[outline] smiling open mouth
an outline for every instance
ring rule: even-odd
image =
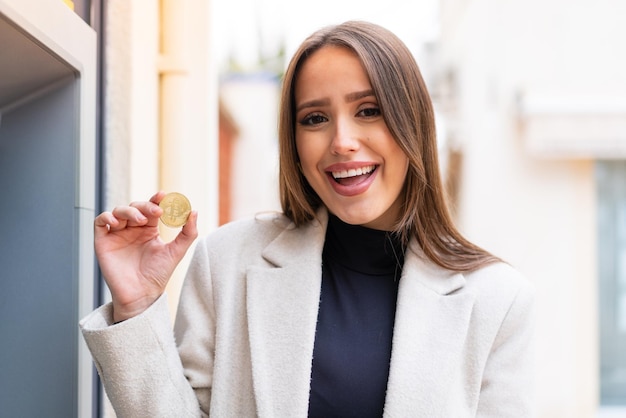
[[[360,183],[369,177],[376,170],[377,166],[375,165],[369,165],[371,166],[360,167],[360,168],[338,171],[334,171],[331,173],[334,180],[341,185],[348,186]]]

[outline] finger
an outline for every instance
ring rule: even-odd
[[[94,221],[94,225],[98,228],[105,227],[112,224],[116,224],[118,222],[111,212],[103,212],[96,217]]]
[[[96,218],[94,222],[95,230],[95,238],[97,238],[107,234],[110,232],[114,232],[125,229],[128,223],[127,219],[119,219],[110,212],[104,212]]]
[[[159,204],[166,194],[166,192],[161,190],[161,191],[158,192],[149,199],[149,201],[157,205]]]
[[[172,250],[178,258],[182,258],[197,237],[198,236],[197,225],[197,221],[198,215],[197,211],[192,211],[189,216],[187,222],[179,233],[174,240],[170,243]]]
[[[149,201],[143,201],[131,202],[130,206],[134,207],[141,211],[146,217],[160,217],[163,212],[159,205],[165,194],[164,192],[160,192],[151,197]]]
[[[119,219],[117,225],[111,225],[108,232],[115,232],[123,230],[130,224],[130,222],[124,219]],[[129,225],[131,226],[137,226],[136,223],[135,225]]]
[[[163,211],[158,204],[156,204],[152,201],[134,201],[129,206],[136,209],[144,216],[148,218],[157,218],[161,216]]]
[[[181,231],[182,234],[191,238],[192,242],[196,238],[198,234],[197,227],[198,211],[192,211],[189,215],[188,219]]]
[[[119,220],[110,212],[103,212],[95,218],[94,223],[94,228],[96,236],[100,236],[108,233],[111,228],[119,226]]]
[[[144,208],[144,205],[132,203],[133,206],[119,206],[113,209],[112,213],[115,218],[120,222],[119,226],[115,227],[116,230],[121,229],[122,223],[124,228],[127,224],[130,226],[138,226],[145,225],[148,221],[149,209]],[[148,215],[144,214],[144,212],[148,212]]]
[[[145,225],[150,226],[157,226],[159,219],[163,213],[163,209],[157,204],[152,201],[145,202],[134,202],[130,205],[135,208],[141,212],[141,214],[147,218]]]

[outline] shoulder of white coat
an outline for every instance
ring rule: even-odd
[[[531,300],[534,295],[534,287],[530,281],[522,274],[510,265],[499,261],[469,273],[464,273],[467,289],[476,293],[480,298],[484,298],[492,301],[498,300],[504,303],[510,303],[515,299],[521,299]]]
[[[252,246],[265,246],[286,229],[294,227],[293,223],[285,216],[279,212],[264,212],[253,217],[237,220],[223,225],[207,235],[200,242],[208,248],[221,249],[234,249]]]
[[[517,287],[526,285],[530,285],[530,283],[525,276],[520,273],[517,269],[506,263],[502,262],[497,262],[464,274],[464,275],[469,282],[481,284],[477,282],[487,282],[496,285],[510,286]]]

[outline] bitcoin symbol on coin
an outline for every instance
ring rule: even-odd
[[[186,223],[191,211],[191,206],[189,201],[183,194],[173,192],[166,195],[158,205],[163,209],[163,213],[160,219],[164,224],[170,227],[181,227]]]

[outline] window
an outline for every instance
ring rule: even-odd
[[[626,405],[626,161],[601,161],[596,164],[596,179],[598,191],[598,238],[600,333],[600,400],[602,406]]]

